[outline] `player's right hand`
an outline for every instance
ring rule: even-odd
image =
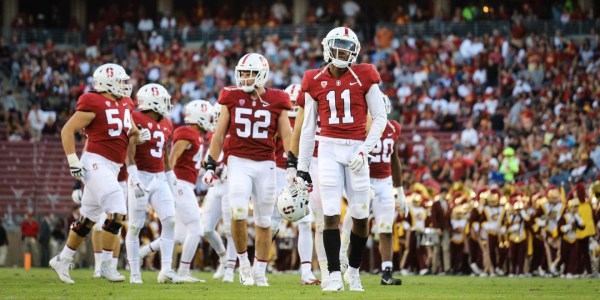
[[[147,192],[143,186],[138,180],[131,178],[130,179],[130,184],[133,189],[134,189],[135,197],[138,198],[143,198]]]
[[[73,177],[80,180],[84,175],[85,168],[84,167],[75,153],[67,155],[67,159],[70,167],[70,172]]]
[[[313,184],[312,186],[312,181],[311,177],[309,173],[305,171],[298,170],[296,176],[294,180],[295,184],[297,185],[299,189],[306,190],[309,192],[312,192]]]
[[[219,179],[219,178],[215,173],[213,170],[207,170],[205,174],[203,175],[202,180],[203,184],[208,187],[210,187],[214,185],[217,179],[218,181]]]
[[[151,134],[149,129],[145,128],[143,128],[139,127],[139,141],[142,143],[144,143],[150,140],[151,138]]]
[[[72,199],[76,204],[80,204],[81,203],[82,195],[83,192],[82,189],[74,189],[72,192]]]

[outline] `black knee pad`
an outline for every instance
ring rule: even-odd
[[[85,238],[89,233],[93,227],[95,223],[87,218],[86,218],[82,216],[79,220],[71,224],[71,230],[77,234],[79,236]]]
[[[122,227],[122,223],[119,221],[114,220],[116,219],[106,219],[103,225],[102,229],[113,234],[118,234],[121,227]]]

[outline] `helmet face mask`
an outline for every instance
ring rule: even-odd
[[[171,97],[167,90],[163,86],[156,84],[150,83],[152,84],[147,84],[141,87],[136,94],[136,98],[138,102],[138,109],[141,111],[151,110],[163,116],[168,116],[170,113],[172,107],[171,102]]]
[[[291,222],[295,222],[301,219],[310,213],[308,196],[309,197],[308,191],[300,189],[296,185],[292,185],[283,189],[277,200],[277,207],[278,211],[283,218]]]
[[[339,68],[346,68],[355,63],[359,53],[360,53],[360,43],[355,33],[351,29],[344,27],[339,27],[330,31],[323,40],[322,43],[324,51],[324,59],[326,63],[330,63]]]
[[[269,70],[269,66],[267,60],[262,55],[255,53],[251,53],[243,56],[240,60],[235,68],[235,78],[237,87],[247,93],[253,92],[257,88],[264,88],[268,80]]]

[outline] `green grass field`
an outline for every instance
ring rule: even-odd
[[[299,276],[290,274],[269,275],[270,288],[244,287],[237,283],[225,284],[211,280],[212,273],[197,273],[198,278],[207,279],[206,283],[171,285],[160,285],[156,283],[157,272],[144,272],[143,277],[145,284],[141,285],[131,285],[127,283],[110,283],[104,280],[93,280],[91,270],[72,270],[72,278],[76,281],[75,285],[62,284],[51,269],[35,269],[29,270],[0,268],[0,299],[221,299],[312,299],[316,298],[335,299],[450,299],[511,299],[515,300],[530,299],[600,299],[600,279],[578,279],[574,280],[537,278],[518,279],[514,278],[483,278],[439,276],[413,276],[403,278],[404,284],[400,286],[380,286],[378,275],[363,275],[363,283],[366,293],[358,293],[346,291],[339,293],[323,293],[318,286],[302,286],[298,284]]]

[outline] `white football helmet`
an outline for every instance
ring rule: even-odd
[[[255,90],[256,87],[264,87],[268,80],[269,70],[269,65],[267,60],[261,54],[255,53],[250,53],[243,56],[239,61],[235,69],[235,78],[237,87],[243,90],[244,92],[249,93]],[[241,71],[245,71],[256,72],[255,77],[241,78]],[[246,82],[253,79],[254,79],[254,85],[247,85]]]
[[[287,116],[296,118],[299,108],[297,104],[297,100],[299,96],[301,87],[299,84],[290,84],[285,90],[285,91],[290,97],[292,108],[289,112]]]
[[[277,207],[280,214],[283,218],[291,222],[295,222],[301,219],[310,213],[309,204],[309,195],[308,191],[298,188],[295,184],[288,187],[285,187],[279,196],[277,202]]]
[[[193,100],[186,105],[184,109],[184,122],[187,124],[196,124],[200,126],[207,131],[211,131],[213,128],[213,121],[214,117],[212,105],[208,101],[204,100]]]
[[[126,83],[131,78],[126,72],[124,68],[119,65],[110,63],[99,66],[93,73],[94,90],[98,92],[107,92],[113,95],[121,98],[126,97],[130,97],[132,92],[132,85]]]
[[[216,101],[212,108],[213,112],[213,116],[212,129],[213,131],[216,130],[217,124],[221,113],[222,105],[217,102]]]
[[[331,63],[338,68],[346,68],[355,63],[359,53],[360,53],[360,43],[355,33],[350,29],[346,27],[337,27],[329,32],[323,40],[322,43],[324,51],[324,61],[327,63]],[[339,50],[350,52],[349,57],[345,60],[338,58]]]
[[[390,114],[391,112],[391,104],[390,100],[388,96],[382,93],[382,96],[385,107],[386,114]]]
[[[138,109],[141,111],[151,110],[163,116],[167,116],[170,114],[171,106],[171,96],[165,88],[161,85],[153,83],[144,85],[140,88],[136,94],[136,96],[138,103]]]

